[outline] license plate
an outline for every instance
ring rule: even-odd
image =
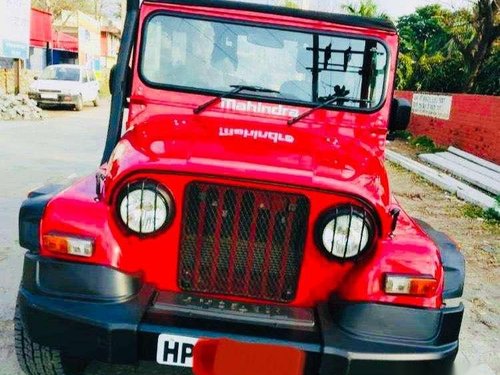
[[[42,93],[41,96],[42,99],[58,99],[58,94],[50,93]]]
[[[167,365],[181,367],[186,367],[193,368],[193,349],[198,340],[198,338],[166,334],[162,334],[158,337],[157,352],[157,363],[163,365]]]

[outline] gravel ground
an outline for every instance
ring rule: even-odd
[[[107,105],[99,108],[86,108],[83,112],[59,111],[48,111],[48,120],[37,122],[0,122],[0,174],[2,178],[0,184],[0,271],[0,375],[21,375],[15,359],[13,343],[13,326],[12,319],[16,294],[21,272],[23,253],[17,242],[17,214],[19,206],[28,191],[49,181],[59,181],[91,173],[98,163],[103,147],[106,131]],[[498,265],[500,233],[499,227],[490,225],[480,220],[464,218],[463,203],[411,174],[392,165],[388,165],[393,189],[405,208],[411,215],[425,220],[438,229],[449,233],[462,248],[467,259],[468,269],[465,299],[467,310],[463,328],[461,353],[458,359],[459,375],[493,375],[500,373],[499,340],[499,286],[500,277]],[[189,375],[189,371],[173,371],[167,368],[144,363],[137,367],[115,366],[92,363],[85,375],[106,375],[131,374],[144,375],[165,374]]]
[[[406,211],[416,218],[426,221],[436,229],[447,233],[456,241],[466,258],[467,265],[466,282],[464,300],[466,311],[462,329],[461,341],[460,374],[467,368],[470,375],[500,374],[500,353],[498,349],[500,345],[500,292],[498,288],[500,284],[499,262],[500,240],[500,226],[496,224],[490,224],[481,219],[466,218],[463,211],[469,206],[455,197],[431,185],[419,177],[391,163],[387,163],[388,168],[391,179],[391,188]]]

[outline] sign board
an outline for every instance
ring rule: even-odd
[[[0,0],[0,57],[7,58],[28,59],[29,55],[30,27],[30,22],[31,0]]]
[[[452,103],[452,96],[441,95],[423,94],[419,94],[415,93],[413,97],[412,106],[412,111],[414,114],[442,119],[449,120],[451,111]]]

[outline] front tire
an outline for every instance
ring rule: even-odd
[[[83,100],[82,95],[79,95],[77,99],[77,101],[75,105],[75,110],[78,111],[82,111],[84,106],[84,104]]]
[[[20,366],[24,373],[28,375],[82,375],[87,364],[86,361],[68,358],[59,351],[38,344],[30,340],[25,331],[20,312],[19,307],[16,307],[14,322],[15,322],[15,346],[17,359]]]

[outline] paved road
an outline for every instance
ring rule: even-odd
[[[104,103],[100,108],[87,107],[80,113],[69,111],[49,111],[47,120],[36,122],[0,122],[0,299],[0,375],[22,375],[15,359],[12,337],[14,305],[22,268],[23,250],[19,247],[17,239],[17,215],[20,204],[29,191],[48,182],[58,182],[92,173],[100,161],[105,140],[109,104]],[[164,374],[175,374],[165,368],[144,364],[138,367],[114,366],[92,363],[85,375],[103,375],[134,374],[141,375]],[[189,373],[184,372],[175,372],[177,375]]]
[[[30,190],[48,182],[56,182],[92,173],[99,162],[105,139],[108,111],[107,104],[97,108],[88,107],[81,113],[66,111],[50,111],[48,120],[37,122],[0,122],[0,286],[0,375],[21,375],[15,359],[12,337],[14,305],[22,267],[23,251],[17,243],[17,213],[21,202]],[[169,368],[155,366],[151,364],[142,364],[138,367],[110,366],[98,363],[92,363],[85,375],[114,375],[123,374],[152,375],[156,374],[189,375],[190,372],[177,371],[173,373]],[[481,366],[474,369],[469,375],[496,375],[488,367]],[[464,373],[468,362],[463,354],[458,358],[460,375]]]
[[[87,108],[81,113],[66,111],[50,111],[48,120],[37,122],[0,122],[0,208],[0,278],[0,321],[8,320],[12,315],[16,289],[19,280],[22,261],[22,252],[17,243],[17,213],[21,202],[29,191],[46,183],[61,181],[73,176],[89,174],[97,166],[100,159],[106,132],[105,119],[107,115],[107,107]]]

